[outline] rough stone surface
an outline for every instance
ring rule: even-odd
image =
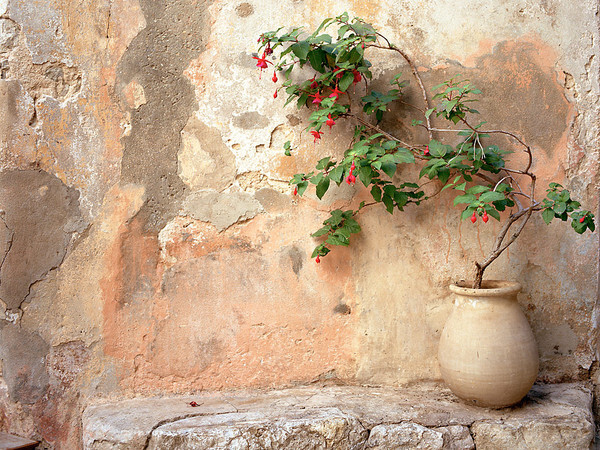
[[[381,448],[474,449],[470,428],[478,448],[524,448],[543,448],[588,448],[594,437],[591,409],[591,391],[580,384],[549,385],[535,386],[527,398],[518,406],[501,410],[489,410],[462,404],[441,385],[425,384],[402,388],[373,388],[353,386],[321,386],[317,385],[270,391],[247,391],[199,394],[193,397],[136,399],[87,407],[84,416],[84,445],[88,449],[137,448],[216,448]],[[190,400],[198,403],[197,407],[189,406]]]
[[[443,439],[443,448],[450,450],[471,450],[475,448],[474,442],[468,427],[459,425],[449,425],[451,426],[434,428],[434,430],[442,433]]]
[[[274,416],[267,411],[259,411],[194,417],[158,427],[153,431],[148,449],[202,449],[225,448],[274,449],[318,449],[333,448],[343,450],[354,450],[362,447],[366,438],[367,432],[356,418],[343,413],[335,408],[325,408],[317,410],[292,411],[281,417]]]
[[[472,425],[471,429],[474,437],[474,441],[477,449],[492,450],[526,449],[541,450],[549,448],[548,444],[551,443],[552,448],[561,448],[584,449],[590,448],[591,441],[590,437],[594,432],[593,423],[576,423],[572,421],[565,423],[538,423],[534,422],[520,423],[508,420],[501,423],[478,422]]]
[[[432,430],[414,423],[401,423],[403,424],[376,425],[370,432],[366,447],[369,448],[381,450],[393,448],[402,449],[421,449],[425,448],[434,450],[443,448],[444,444],[443,434],[438,431]]]

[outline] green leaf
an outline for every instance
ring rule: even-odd
[[[446,183],[448,180],[450,176],[450,171],[448,168],[444,167],[438,170],[438,174],[437,175],[439,179],[442,183]]]
[[[554,207],[554,209],[555,213],[559,215],[563,214],[566,210],[567,208],[567,204],[563,202],[557,202]]]
[[[358,174],[361,181],[366,188],[371,182],[374,173],[370,166],[363,166],[358,170]]]
[[[392,179],[396,171],[396,164],[392,163],[383,163],[381,169],[384,172]]]
[[[447,148],[437,140],[431,140],[429,144],[429,149],[431,156],[435,157],[436,158],[441,158],[446,155],[447,151]]]
[[[467,194],[457,196],[454,200],[454,204],[455,206],[459,204],[466,203],[470,204],[471,203],[475,201],[476,201],[476,197],[472,194],[467,193]]]
[[[393,214],[394,207],[394,203],[392,197],[386,193],[382,197],[382,201],[384,204],[387,210],[390,214]]]
[[[373,198],[376,202],[380,202],[382,198],[382,192],[380,187],[376,185],[374,185],[371,190],[371,194]]]
[[[308,186],[308,181],[305,180],[297,184],[298,194],[300,196],[304,195],[303,194],[306,190]]]
[[[310,50],[310,45],[308,41],[301,41],[296,43],[291,46],[292,51],[299,59],[303,61],[307,59],[307,56]]]
[[[343,166],[339,165],[329,172],[329,178],[333,181],[339,185],[341,182],[343,178],[344,170]]]
[[[486,205],[485,209],[488,213],[490,216],[499,221],[500,221],[500,215],[498,211],[492,207]]]
[[[410,164],[415,162],[415,159],[413,154],[408,149],[400,147],[393,153],[394,157],[394,161],[397,163],[406,163]]]
[[[299,109],[303,107],[306,103],[309,97],[309,93],[305,92],[299,98],[297,102],[297,108]]]
[[[318,161],[316,166],[314,167],[318,170],[322,170],[325,169],[329,162],[331,158],[329,157],[325,157]]]
[[[354,74],[351,72],[345,72],[340,81],[339,82],[339,89],[344,92],[348,89],[349,86],[353,83],[354,79]]]
[[[319,237],[329,233],[330,229],[328,226],[324,226],[315,232],[310,235],[313,237]]]
[[[313,69],[321,73],[325,73],[324,65],[326,61],[326,55],[324,51],[320,49],[314,49],[307,54],[308,59]]]
[[[494,191],[487,191],[489,192],[485,192],[479,197],[479,201],[486,203],[491,203],[489,202],[504,200],[505,198],[504,194]]]
[[[548,209],[544,209],[542,213],[542,217],[545,223],[548,224],[550,223],[555,216],[554,211],[550,208],[546,208]]]
[[[310,182],[313,184],[317,185],[324,177],[323,173],[318,173],[318,174],[310,178]]]
[[[398,209],[402,210],[402,207],[406,205],[408,201],[408,195],[405,193],[401,191],[396,191],[394,194],[394,201],[396,202]]]
[[[335,19],[329,18],[325,18],[327,19],[324,19],[314,33],[316,35],[322,30],[331,22]]]
[[[476,195],[490,190],[489,186],[477,185],[470,188],[466,191],[467,193]]]
[[[475,209],[474,207],[469,206],[468,208],[464,210],[461,214],[461,220],[464,220],[472,216],[473,213]]]
[[[328,244],[343,246],[348,246],[349,242],[348,238],[338,233],[336,233],[331,235],[327,238],[325,242],[330,243]]]
[[[325,177],[317,184],[316,189],[316,194],[319,199],[323,199],[322,198],[327,191],[329,187],[330,183],[330,179],[327,177]]]
[[[353,234],[361,232],[361,228],[357,221],[352,218],[348,218],[344,223],[344,228],[349,230]]]

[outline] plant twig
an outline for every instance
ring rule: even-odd
[[[377,35],[383,38],[386,42],[388,46],[387,47],[379,45],[373,44],[367,46],[372,47],[388,50],[392,50],[398,52],[409,65],[414,76],[420,88],[424,103],[426,109],[430,109],[430,106],[425,87],[421,78],[415,65],[406,53],[391,44],[388,39],[384,36],[377,32]],[[431,127],[430,116],[425,116],[430,141],[433,140],[433,135],[430,129]]]

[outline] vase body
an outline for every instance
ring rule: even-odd
[[[453,393],[469,403],[484,407],[499,408],[510,406],[520,401],[531,388],[537,377],[539,364],[538,348],[530,326],[517,301],[517,295],[521,288],[518,283],[490,280],[482,284],[482,289],[471,289],[457,284],[450,287],[455,296],[453,309],[440,338],[439,351],[439,360],[442,377]]]

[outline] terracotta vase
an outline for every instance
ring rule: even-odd
[[[488,280],[483,282],[482,289],[471,289],[468,283],[451,285],[450,289],[455,295],[453,310],[442,333],[439,346],[439,360],[442,377],[454,394],[469,403],[484,407],[497,408],[507,407],[519,402],[528,392],[537,378],[539,363],[537,344],[529,324],[517,302],[517,295],[521,288],[520,284],[513,282]]]

